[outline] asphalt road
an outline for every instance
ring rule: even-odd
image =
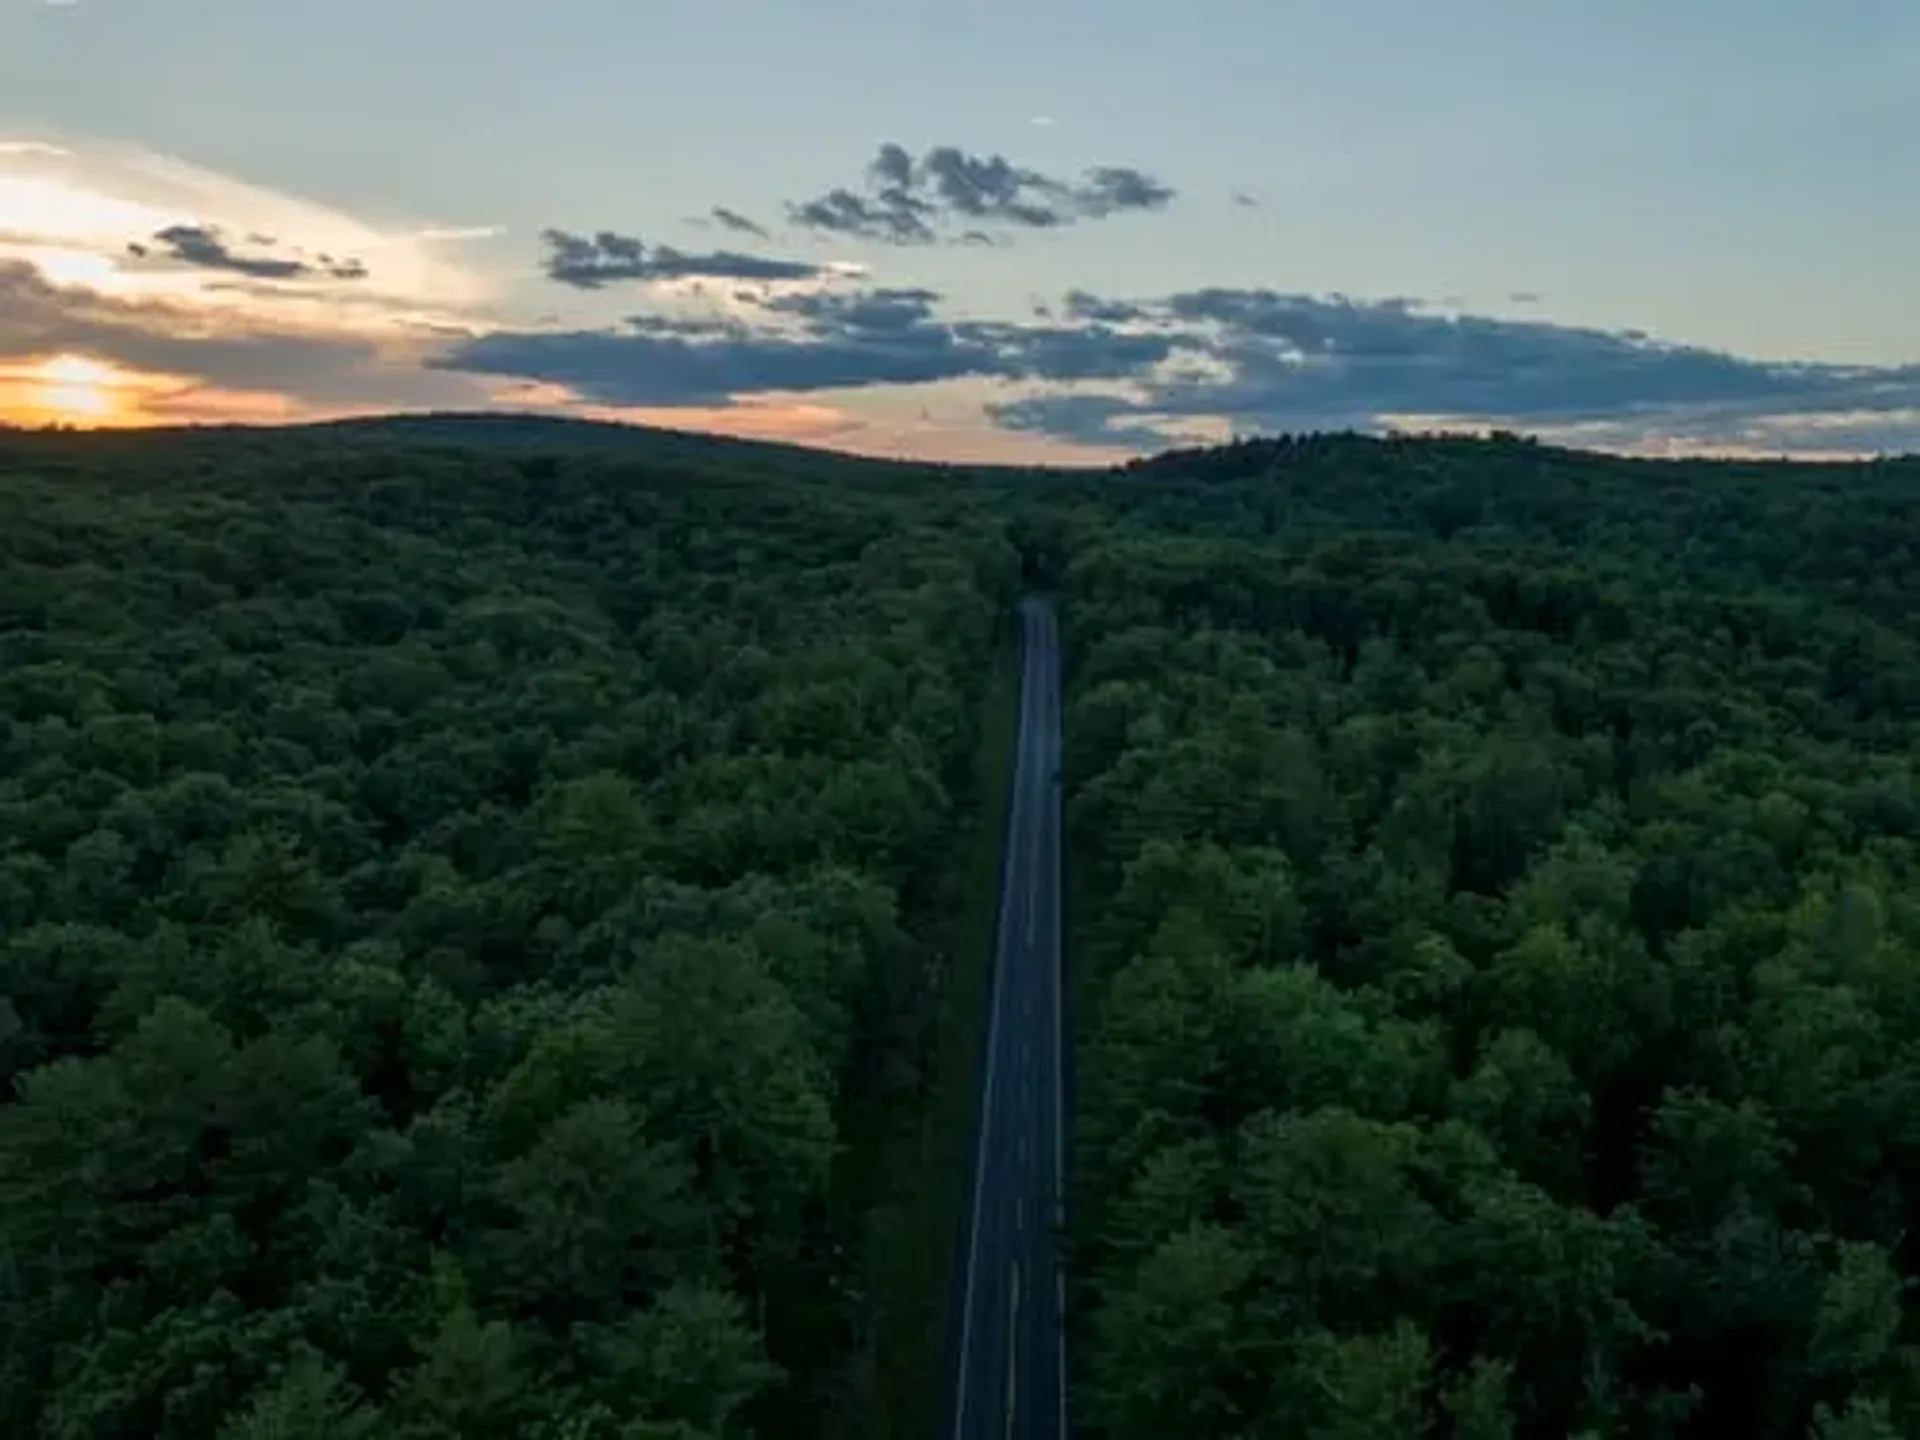
[[[1064,1166],[1063,1014],[1061,997],[1060,680],[1056,615],[1045,601],[1022,603],[1023,671],[1016,765],[1008,821],[972,1194],[961,1268],[952,1370],[952,1440],[1065,1440],[1063,1296],[1056,1247]]]

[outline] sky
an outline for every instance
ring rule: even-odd
[[[1556,441],[1640,453],[1867,454],[1920,449],[1920,7],[1907,0],[1183,0],[982,0],[942,7],[911,0],[0,0],[0,421],[95,425],[297,420],[397,410],[502,408],[636,421],[935,460],[1101,463],[1178,444],[1310,429],[1510,428]]]

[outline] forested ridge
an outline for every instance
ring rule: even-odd
[[[1070,488],[1049,532],[1069,614],[1068,843],[1077,863],[1079,1066],[1074,1222],[1079,1411],[1095,1435],[1137,1437],[1895,1436],[1920,1429],[1920,1354],[1910,1295],[1920,1264],[1920,642],[1920,464],[1835,467],[1623,462],[1519,443],[1314,437],[1170,456]]]
[[[663,1440],[856,1435],[872,1363],[876,1136],[926,1102],[940,995],[970,958],[947,952],[980,794],[983,713],[1026,585],[1054,591],[1064,624],[1074,1101],[1070,1306],[1074,1416],[1101,1440],[1746,1436],[1873,1440],[1920,1430],[1911,1280],[1920,1273],[1920,466],[1622,461],[1520,442],[1326,436],[1241,443],[1099,472],[940,470],[604,428],[428,417],[282,432],[0,436],[0,1432],[65,1440],[341,1437]]]
[[[13,435],[0,440],[0,1212],[0,1432],[25,1437],[672,1437],[825,1434],[860,1344],[862,1184],[848,1154],[924,1083],[929,997],[951,967],[938,945],[987,683],[1020,577],[1002,522],[935,488],[842,482],[602,453],[461,448],[445,435],[350,430],[153,437]]]

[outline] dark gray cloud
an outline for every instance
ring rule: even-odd
[[[1163,429],[1211,420],[1239,433],[1385,427],[1410,416],[1535,430],[1600,426],[1607,434],[1684,435],[1692,442],[1758,443],[1759,438],[1814,431],[1910,435],[1920,445],[1920,368],[1773,363],[1621,332],[1435,311],[1406,296],[1371,300],[1217,287],[1140,300],[1070,292],[1053,314],[1027,322],[943,318],[938,294],[922,289],[835,290],[759,299],[760,320],[644,322],[608,331],[490,335],[461,344],[437,362],[450,368],[558,381],[606,404],[710,404],[758,390],[800,392],[979,378],[1061,387],[1091,384],[1121,393],[1046,393],[995,405],[990,416],[1002,427],[1135,451],[1170,441]]]
[[[319,371],[372,358],[372,347],[353,340],[331,341],[254,331],[208,334],[190,315],[160,302],[119,300],[82,287],[55,286],[28,262],[0,261],[0,360],[16,361],[65,352],[91,354],[134,370],[199,376],[222,386],[242,383],[264,372],[274,378],[265,383],[301,383]]]
[[[788,214],[795,224],[819,231],[898,244],[932,244],[944,239],[960,243],[992,243],[991,229],[1051,229],[1128,212],[1163,209],[1176,196],[1174,189],[1132,167],[1100,166],[1089,168],[1076,183],[1013,164],[1001,155],[976,156],[953,146],[935,146],[917,159],[894,141],[880,145],[858,188],[837,187],[809,201],[788,204]]]
[[[554,281],[578,289],[598,289],[614,283],[686,279],[777,281],[818,279],[829,273],[825,267],[809,262],[766,257],[724,250],[701,254],[684,252],[665,245],[649,245],[634,237],[603,230],[589,236],[549,228],[541,233],[547,252],[543,262],[544,273]]]
[[[1069,192],[1081,215],[1090,218],[1102,218],[1119,212],[1159,210],[1166,207],[1175,197],[1175,190],[1134,168],[1103,166],[1089,170],[1083,185]]]
[[[979,378],[1060,383],[1123,379],[1168,357],[1175,341],[1167,335],[1127,335],[1099,325],[1041,325],[939,318],[939,294],[918,288],[814,292],[752,299],[769,323],[751,326],[736,320],[643,317],[609,330],[491,334],[462,343],[432,363],[444,368],[555,381],[601,403],[661,406],[710,404],[759,390],[802,392]]]
[[[1855,411],[1898,412],[1920,405],[1920,366],[1878,367],[1756,361],[1700,347],[1663,343],[1637,331],[1613,332],[1541,322],[1434,313],[1404,296],[1371,301],[1211,287],[1144,303],[1071,296],[1068,313],[1128,323],[1130,331],[1177,336],[1175,351],[1199,362],[1186,374],[1136,375],[1133,398],[1091,407],[1020,404],[995,411],[998,422],[1087,443],[1137,448],[1138,427],[1158,419],[1213,417],[1242,432],[1381,427],[1397,416],[1446,417],[1524,427],[1610,422],[1650,432],[1685,423],[1723,432],[1749,428],[1754,417]]]
[[[1022,321],[957,317],[926,287],[843,287],[768,295],[743,278],[740,315],[640,315],[609,329],[440,335],[393,343],[276,329],[271,320],[211,322],[208,313],[54,284],[29,263],[0,261],[0,364],[72,352],[218,389],[281,392],[318,405],[485,403],[479,375],[557,382],[596,402],[661,406],[715,404],[765,391],[812,392],[969,379],[1017,383],[1037,389],[989,410],[1000,427],[1131,451],[1150,450],[1200,426],[1244,433],[1437,424],[1494,425],[1607,448],[1732,447],[1768,453],[1920,449],[1920,367],[1768,362],[1659,340],[1639,330],[1611,331],[1449,312],[1403,296],[1370,300],[1218,286],[1141,299],[1071,291],[1046,315]],[[651,248],[638,257],[664,275],[713,273]],[[242,271],[231,283],[277,283]]]
[[[710,214],[712,219],[723,227],[734,232],[748,234],[761,239],[769,238],[767,230],[751,218],[740,212],[725,206],[718,205],[711,207]]]
[[[202,269],[235,274],[258,280],[283,281],[317,278],[340,280],[363,280],[369,272],[360,260],[349,257],[338,258],[325,253],[243,254],[230,246],[217,226],[177,224],[156,231],[147,241],[130,242],[126,250],[137,258],[171,262]],[[257,250],[271,251],[278,248],[278,241],[272,236],[250,233],[243,242]]]
[[[373,343],[349,336],[326,336],[282,330],[257,322],[246,328],[210,328],[207,316],[163,302],[110,297],[84,287],[54,285],[29,262],[0,260],[0,363],[29,362],[61,353],[90,356],[133,371],[179,377],[183,393],[197,385],[226,390],[281,393],[316,404],[473,405],[486,397],[470,379],[421,368],[410,354],[386,355]],[[166,408],[159,398],[143,402],[151,412]]]
[[[1235,205],[1245,208],[1259,208],[1260,202],[1257,198],[1246,192],[1234,189],[1230,194],[1230,199]]]
[[[1002,429],[1060,437],[1093,436],[1095,444],[1149,453],[1167,448],[1171,442],[1168,434],[1140,421],[1133,403],[1123,398],[1099,394],[1059,394],[1028,397],[990,407],[993,419]]]
[[[715,404],[758,391],[805,391],[923,383],[977,374],[982,359],[949,340],[919,332],[891,335],[781,337],[767,335],[737,336],[717,326],[704,335],[641,329],[480,336],[432,363],[443,368],[541,379],[565,385],[587,400],[608,404],[665,406]]]
[[[788,205],[788,215],[795,223],[811,229],[902,244],[931,244],[939,238],[933,223],[935,215],[932,205],[908,195],[898,194],[891,201],[870,199],[845,188],[836,188],[810,201]]]
[[[1068,317],[1075,320],[1114,324],[1134,323],[1149,319],[1149,311],[1134,302],[1104,298],[1076,289],[1067,292],[1063,299],[1063,308]]]
[[[880,288],[856,291],[818,291],[771,297],[759,303],[769,312],[799,317],[818,329],[829,329],[847,333],[912,330],[929,326],[942,296],[925,288]]]

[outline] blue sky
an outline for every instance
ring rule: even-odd
[[[1815,451],[1920,447],[1920,202],[1910,138],[1920,131],[1920,8],[1888,0],[1667,0],[1188,0],[976,0],[966,7],[859,1],[335,0],[325,6],[250,0],[0,0],[0,240],[12,236],[13,284],[0,286],[0,356],[21,384],[57,359],[66,385],[125,382],[141,417],[284,416],[394,404],[538,404],[905,452],[1081,458],[1183,437],[1317,423],[1504,423],[1602,445]],[[1051,179],[1052,224],[990,223],[993,240],[902,245],[790,221],[786,208],[843,187],[873,197],[865,169],[885,141],[920,161],[941,147]],[[548,229],[670,246],[676,262],[592,287],[555,281]],[[48,200],[51,185],[117,200],[226,248],[192,250],[73,221],[85,207]],[[367,278],[230,266],[251,232],[288,254],[359,243]],[[673,281],[714,250],[830,268],[775,287]],[[1163,202],[1109,205],[1088,200],[1089,168],[1112,166],[1172,191]],[[1096,334],[1061,309],[1069,291],[1133,306]],[[884,320],[848,307],[873,290],[922,295]],[[719,204],[755,219],[765,237],[691,222]],[[56,250],[95,247],[111,273]]]

